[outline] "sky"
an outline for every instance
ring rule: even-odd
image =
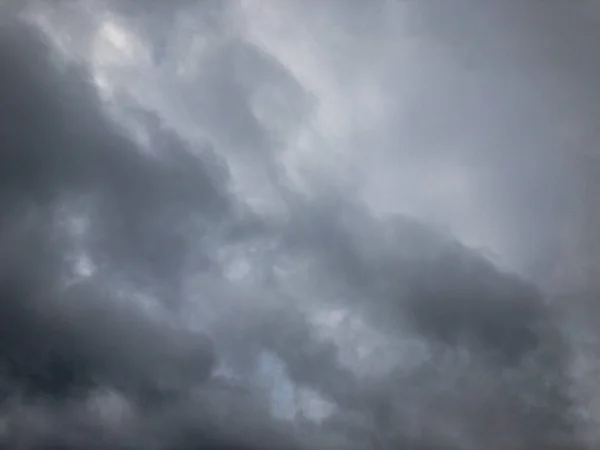
[[[591,206],[582,177],[593,178],[598,126],[600,8],[593,2],[540,2],[285,0],[169,1],[102,0],[4,1],[0,7],[0,441],[6,449],[239,449],[583,450],[597,448],[600,400],[594,381],[598,363],[597,308],[590,299],[564,297],[565,290],[586,290],[577,274],[590,256],[590,241],[581,242]]]

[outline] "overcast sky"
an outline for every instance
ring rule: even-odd
[[[594,317],[584,304],[557,305],[549,300],[579,264],[576,244],[585,217],[582,172],[590,173],[600,126],[600,8],[593,2],[335,0],[229,1],[56,0],[4,3],[0,42],[0,440],[6,449],[397,449],[595,449],[600,399],[591,382],[597,348]]]

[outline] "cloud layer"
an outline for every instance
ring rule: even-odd
[[[0,50],[0,441],[6,449],[326,449],[583,449],[594,411],[581,398],[594,396],[574,355],[580,349],[562,308],[555,308],[529,278],[532,273],[545,281],[556,273],[530,270],[534,262],[547,261],[570,228],[578,186],[565,149],[591,141],[594,102],[586,99],[596,68],[571,69],[580,59],[555,58],[554,22],[571,33],[580,13],[548,6],[542,16],[524,7],[477,7],[464,0],[451,7],[404,3],[288,2],[285,7],[247,2],[137,2],[29,3],[21,16],[2,20]],[[555,43],[592,52],[593,44],[573,32]]]

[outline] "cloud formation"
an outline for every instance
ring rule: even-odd
[[[587,117],[591,103],[581,103],[567,61],[550,62],[544,38],[550,27],[532,18],[515,31],[529,45],[521,45],[504,22],[527,10],[515,8],[428,7],[382,1],[349,8],[344,1],[311,8],[300,2],[260,7],[255,2],[152,2],[140,9],[137,2],[87,2],[49,6],[32,2],[25,16],[2,22],[0,42],[0,324],[0,441],[4,448],[191,449],[390,449],[583,449],[581,405],[573,392],[584,386],[573,372],[573,342],[559,312],[524,274],[516,275],[565,231],[576,185],[553,127],[561,119],[555,86],[575,87],[564,96],[570,117]],[[511,262],[501,269],[472,245],[487,245]],[[401,20],[407,27],[392,28],[390,18]],[[573,47],[586,48],[586,41],[574,38]]]

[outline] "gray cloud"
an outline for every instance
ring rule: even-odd
[[[530,265],[568,226],[577,184],[562,152],[561,104],[571,118],[587,118],[591,111],[581,96],[590,82],[572,75],[568,66],[577,62],[550,59],[553,47],[544,47],[549,25],[523,8],[437,7],[373,2],[372,6],[334,2],[310,9],[295,2],[262,10],[276,25],[262,28],[252,4],[153,4],[88,2],[89,10],[75,8],[67,20],[45,7],[32,16],[47,34],[15,19],[2,29],[0,44],[0,195],[2,211],[0,226],[0,440],[5,448],[242,449],[266,448],[581,449],[580,380],[572,373],[574,347],[561,315],[530,282],[493,264],[471,246],[491,226],[499,237],[486,244],[511,258],[513,271]],[[141,74],[114,67],[112,97],[95,84],[94,27],[76,43],[65,38],[82,23],[99,25],[102,7],[156,52]],[[453,185],[434,187],[454,167],[469,189],[447,194]],[[301,392],[330,406],[318,420],[319,407],[301,404]],[[392,28],[388,21],[407,17],[408,31]],[[414,48],[389,43],[418,37]],[[292,160],[302,147],[309,146],[306,159]],[[59,35],[63,53],[46,40]],[[474,202],[461,211],[461,192]],[[588,48],[585,39],[574,38],[573,47]],[[449,232],[436,231],[431,225],[449,225]],[[41,17],[61,26],[47,28]]]

